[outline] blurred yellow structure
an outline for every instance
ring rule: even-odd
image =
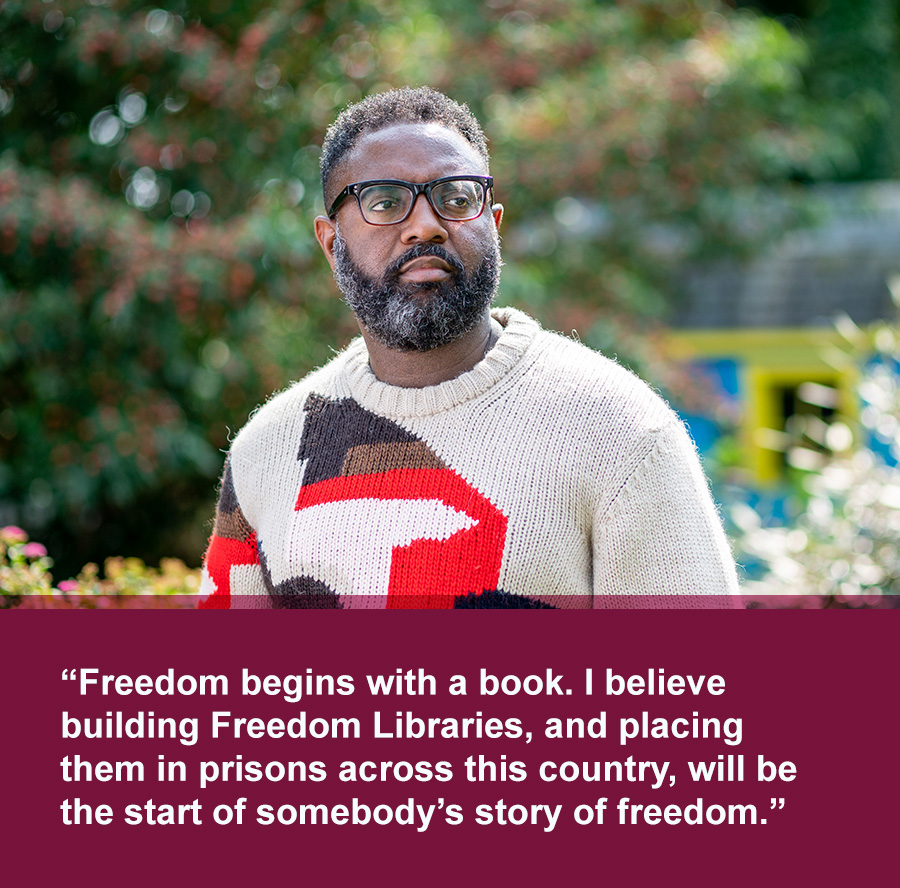
[[[739,407],[739,441],[743,463],[757,484],[769,486],[783,477],[785,451],[790,439],[789,428],[791,418],[798,415],[815,416],[826,422],[836,415],[853,422],[858,408],[855,392],[858,370],[854,365],[828,362],[847,343],[837,329],[813,328],[757,329],[742,330],[674,330],[667,336],[667,352],[670,358],[706,369],[734,366],[734,385],[722,392],[725,397],[735,397]]]

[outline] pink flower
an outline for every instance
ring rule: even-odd
[[[22,529],[16,526],[11,525],[0,528],[0,537],[4,538],[10,542],[17,543],[25,542],[28,538],[26,532]]]
[[[58,590],[64,593],[74,592],[78,590],[78,582],[72,579],[62,581],[58,585]]]
[[[22,546],[22,554],[29,558],[40,558],[45,556],[48,554],[45,546],[36,542],[32,542]]]

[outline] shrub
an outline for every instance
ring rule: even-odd
[[[788,526],[768,527],[758,513],[746,505],[733,505],[731,512],[738,530],[739,557],[759,564],[763,575],[744,584],[744,591],[764,607],[771,596],[785,596],[796,606],[888,607],[900,602],[900,438],[900,343],[896,331],[886,325],[875,332],[872,341],[846,319],[843,326],[848,338],[847,360],[863,361],[872,343],[876,356],[865,364],[858,387],[861,429],[854,432],[848,423],[812,424],[787,452],[788,461],[801,475],[797,518]],[[823,445],[830,453],[822,455]]]
[[[158,568],[147,567],[139,558],[113,557],[106,559],[102,577],[97,564],[86,564],[76,578],[54,583],[51,573],[53,562],[42,543],[29,541],[27,534],[20,527],[8,526],[0,529],[0,608],[20,607],[25,608],[184,607],[194,607],[200,583],[200,570],[188,568],[180,559],[162,559]]]

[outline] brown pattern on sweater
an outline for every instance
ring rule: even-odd
[[[401,468],[447,468],[446,464],[422,441],[413,442],[384,442],[354,446],[348,448],[341,474],[345,476],[381,473]]]

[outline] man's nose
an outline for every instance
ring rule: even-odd
[[[401,235],[403,243],[429,242],[442,243],[447,240],[448,232],[444,222],[436,213],[427,199],[424,193],[416,196],[410,214],[402,225],[403,230]]]

